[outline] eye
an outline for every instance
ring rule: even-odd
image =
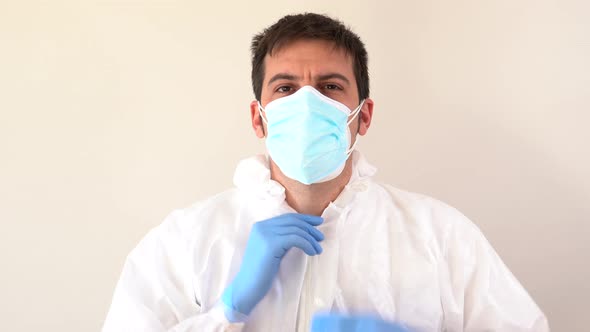
[[[326,84],[325,86],[324,84],[324,89],[329,90],[342,90],[338,85],[334,84]]]
[[[288,86],[280,86],[274,91],[281,93],[287,93],[292,91],[292,87]]]

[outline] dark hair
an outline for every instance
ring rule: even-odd
[[[324,15],[312,13],[303,13],[305,14],[289,15],[285,16],[262,32],[254,36],[251,44],[252,60],[252,70],[251,74],[253,91],[257,100],[260,100],[265,72],[264,60],[267,55],[291,42],[302,39],[310,39],[330,41],[334,43],[335,47],[343,49],[348,54],[352,56],[354,73],[358,89],[359,100],[366,99],[369,95],[368,56],[364,45],[360,38],[341,22]]]

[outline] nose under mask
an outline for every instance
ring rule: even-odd
[[[348,125],[356,118],[364,103],[365,99],[352,111],[345,105],[322,94],[311,86],[304,86],[291,95],[274,100],[263,108],[259,101],[258,105],[260,114],[267,127],[266,147],[271,158],[286,176],[307,185],[332,180],[342,173],[346,162],[358,140],[351,146],[351,134]],[[266,116],[262,114],[263,110]]]

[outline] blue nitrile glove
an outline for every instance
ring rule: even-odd
[[[383,320],[378,317],[366,315],[347,315],[326,313],[328,314],[318,314],[313,317],[312,323],[311,332],[389,332],[410,332],[410,330],[396,323]]]
[[[268,292],[277,273],[282,259],[290,248],[295,247],[302,249],[307,255],[313,256],[321,253],[322,249],[318,242],[324,239],[323,234],[315,228],[323,222],[322,217],[293,213],[289,213],[256,223],[252,226],[240,269],[233,281],[225,290],[222,296],[222,302],[231,309],[247,316],[257,304]],[[229,320],[233,321],[236,319],[228,316]]]

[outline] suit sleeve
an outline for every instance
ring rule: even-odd
[[[541,332],[550,331],[546,317],[531,297],[507,267],[478,228],[469,222],[467,236],[463,238],[469,244],[464,252],[463,273],[462,279],[464,280],[463,290],[464,299],[463,326],[465,332],[488,331],[527,332]]]
[[[189,243],[183,239],[182,232],[175,223],[176,214],[172,213],[161,225],[149,232],[127,258],[121,275],[116,287],[110,308],[103,326],[102,332],[148,332],[229,331],[241,331],[244,323],[232,323],[226,318],[225,307],[220,303],[204,311],[193,291],[191,272],[192,266]]]

